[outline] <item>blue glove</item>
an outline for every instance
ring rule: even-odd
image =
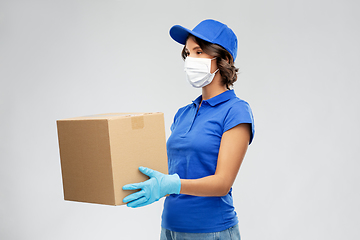
[[[131,190],[142,189],[124,198],[122,202],[127,203],[127,206],[133,208],[145,206],[159,200],[161,198],[168,194],[179,194],[181,187],[181,182],[179,177],[177,174],[169,175],[163,174],[157,171],[144,167],[139,167],[139,170],[144,174],[150,177],[150,179],[146,181],[138,183],[130,184],[123,186],[123,190]]]

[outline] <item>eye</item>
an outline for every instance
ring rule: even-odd
[[[202,54],[202,51],[197,51],[197,54]]]

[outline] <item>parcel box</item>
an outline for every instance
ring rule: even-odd
[[[166,136],[165,137],[164,117],[163,113],[111,113],[57,120],[58,135],[64,194],[64,199],[66,200],[113,205],[119,205],[123,204],[122,199],[129,194],[136,191],[126,191],[122,190],[122,186],[126,184],[140,182],[149,179],[138,170],[139,166],[148,167],[163,173],[167,174]]]

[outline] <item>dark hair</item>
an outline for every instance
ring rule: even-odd
[[[237,73],[239,69],[234,66],[234,63],[232,55],[224,48],[222,46],[205,41],[190,34],[187,38],[192,37],[196,40],[195,41],[206,54],[216,57],[217,65],[219,69],[220,74],[222,78],[222,83],[227,86],[225,87],[229,90],[232,85],[233,87],[233,83],[237,81]],[[184,60],[187,57],[186,46],[184,46],[181,55]]]

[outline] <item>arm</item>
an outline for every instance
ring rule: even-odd
[[[245,123],[246,124],[240,124],[233,128],[227,131],[223,134],[220,146],[216,171],[214,175],[213,175],[198,179],[181,179],[181,189],[179,193],[198,196],[223,196],[228,193],[236,177],[248,147],[251,133],[251,129],[250,125]]]
[[[240,124],[224,133],[221,141],[218,158],[216,171],[214,175],[198,179],[180,179],[177,174],[169,175],[163,174],[148,168],[140,167],[139,170],[151,178],[148,180],[140,183],[130,184],[123,186],[123,190],[134,190],[139,189],[141,190],[127,196],[122,200],[130,207],[139,207],[148,205],[158,200],[168,194],[185,194],[199,196],[223,196],[228,193],[236,177],[241,164],[244,157],[250,140],[251,128],[249,124]]]

